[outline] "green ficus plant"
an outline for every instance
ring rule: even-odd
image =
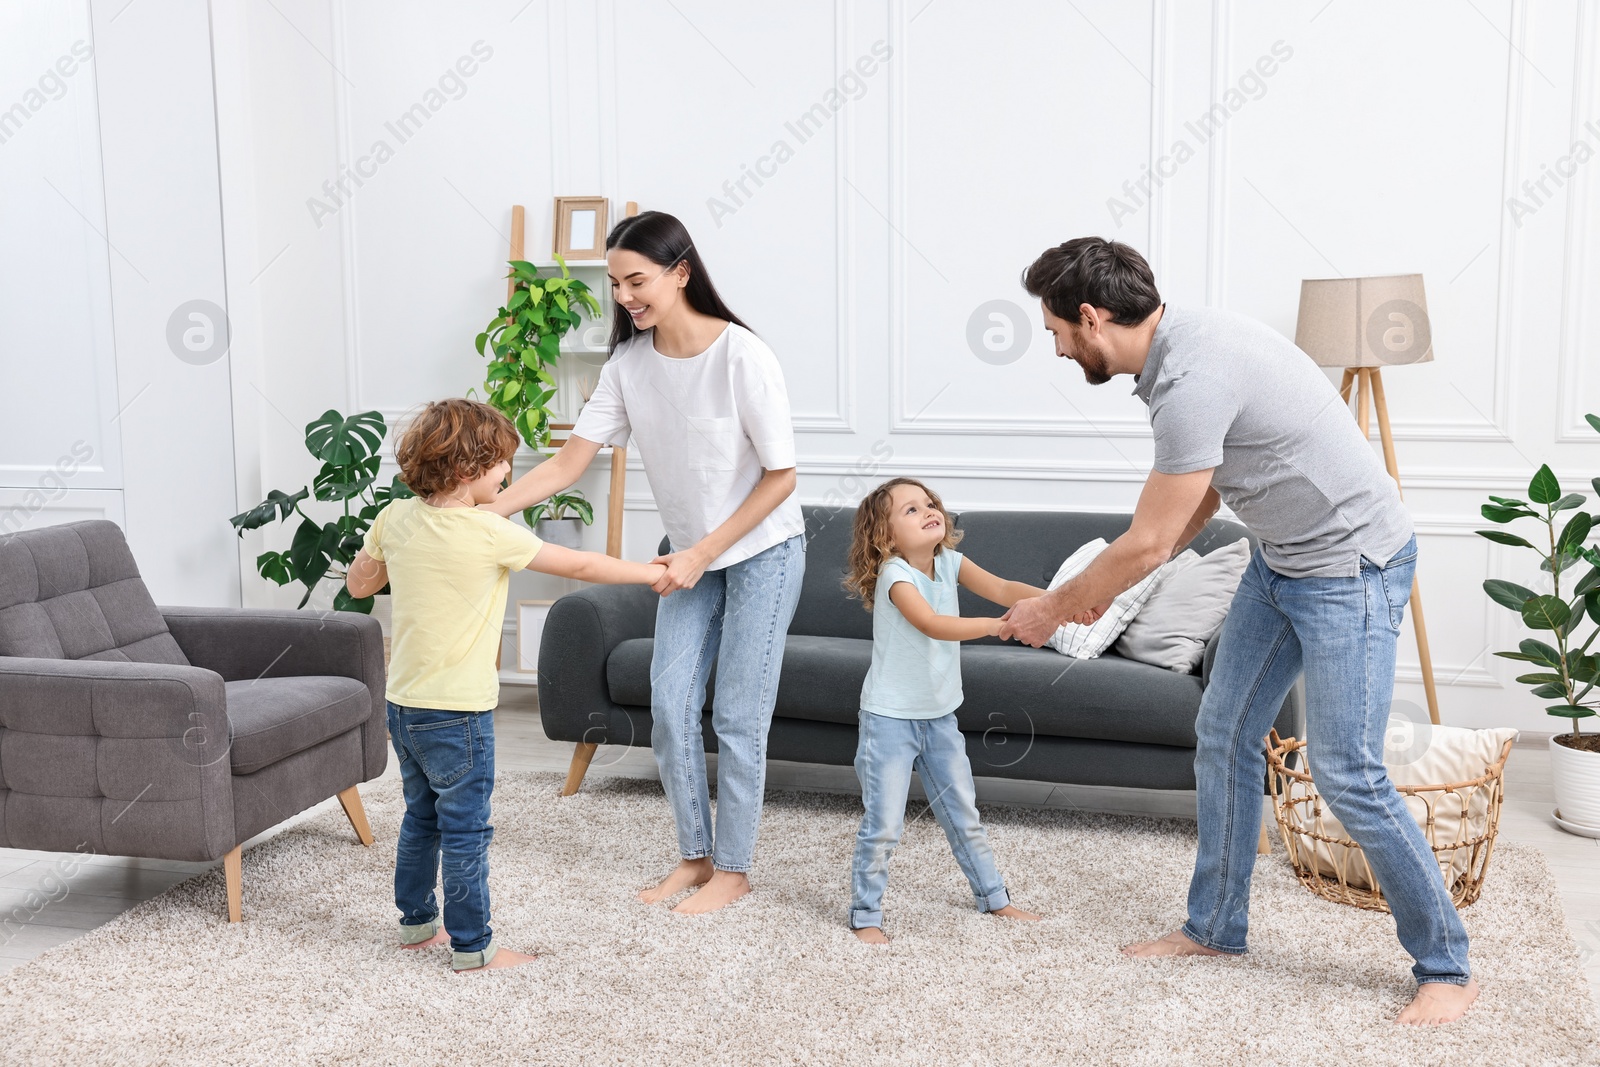
[[[374,597],[353,598],[344,584],[345,574],[361,549],[373,519],[391,500],[415,496],[396,475],[388,486],[375,485],[382,457],[377,453],[388,427],[378,410],[346,417],[331,409],[305,428],[305,447],[323,463],[311,486],[289,495],[274,489],[260,505],[229,519],[238,534],[298,515],[300,520],[287,551],[266,551],[256,558],[258,573],[281,586],[298,581],[307,589],[298,606],[303,608],[320,582],[331,577],[339,581],[332,608],[370,614]],[[316,500],[343,503],[343,514],[328,522],[318,522],[305,514],[300,505],[313,494]],[[387,584],[379,595],[389,592]]]
[[[560,520],[569,517],[566,512],[570,511],[586,525],[592,525],[594,519],[592,505],[581,492],[575,491],[571,493],[559,493],[553,495],[545,501],[524,510],[523,515],[525,520],[531,528],[541,519]]]
[[[1532,686],[1534,696],[1554,702],[1545,708],[1550,715],[1571,719],[1572,747],[1580,747],[1580,720],[1596,715],[1600,697],[1590,696],[1600,682],[1600,657],[1590,651],[1600,633],[1600,546],[1587,543],[1600,518],[1583,510],[1587,500],[1581,493],[1565,493],[1549,465],[1542,465],[1529,483],[1528,500],[1494,496],[1480,510],[1485,519],[1503,525],[1530,518],[1546,527],[1537,544],[1506,529],[1476,531],[1494,543],[1528,549],[1540,555],[1542,571],[1550,575],[1551,592],[1540,593],[1511,581],[1492,579],[1483,582],[1484,591],[1496,602],[1519,613],[1528,628],[1550,636],[1550,640],[1524,639],[1517,652],[1497,651],[1496,656],[1535,664],[1539,670],[1519,676],[1516,681]],[[1563,592],[1564,577],[1587,564],[1587,570]],[[1585,416],[1591,426],[1600,433],[1600,415]],[[1599,476],[1590,483],[1600,495]]]
[[[597,319],[602,311],[587,284],[571,275],[563,259],[556,257],[561,269],[560,277],[542,277],[535,265],[523,260],[509,261],[513,289],[507,303],[498,310],[495,319],[474,340],[478,353],[491,359],[483,386],[488,403],[510,419],[527,445],[535,450],[545,447],[550,436],[548,403],[556,393],[554,370],[560,356],[560,339],[581,323],[581,311]]]

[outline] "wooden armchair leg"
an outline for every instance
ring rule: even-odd
[[[1272,849],[1267,824],[1263,821],[1260,827],[1260,833],[1258,843],[1258,854],[1263,855],[1270,854]]]
[[[561,796],[570,796],[577,792],[585,776],[597,748],[597,744],[592,743],[578,742],[575,746],[566,781],[561,792]]]
[[[233,923],[242,922],[242,846],[237,845],[223,857],[228,913],[228,922]]]
[[[357,787],[352,786],[337,794],[339,800],[360,842],[365,846],[370,846],[373,842],[373,837]]]

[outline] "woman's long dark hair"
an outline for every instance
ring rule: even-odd
[[[689,273],[684,295],[690,306],[698,312],[748,328],[724,303],[712,282],[686,228],[675,216],[660,211],[646,211],[622,220],[611,230],[606,240],[606,250],[619,249],[636,252],[666,270],[671,270],[681,262],[688,266]],[[630,315],[620,306],[614,306],[610,346],[612,352],[639,332]]]

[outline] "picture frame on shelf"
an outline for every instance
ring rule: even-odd
[[[517,673],[536,675],[541,637],[547,615],[554,601],[546,599],[516,601],[515,632],[515,645],[517,653],[514,669]]]
[[[569,261],[592,261],[604,259],[604,244],[608,229],[608,199],[600,196],[559,196],[554,198],[553,254]]]

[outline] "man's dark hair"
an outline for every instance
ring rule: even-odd
[[[1098,237],[1081,237],[1044,251],[1023,274],[1023,286],[1030,295],[1040,299],[1053,315],[1074,324],[1080,324],[1080,306],[1085,304],[1110,311],[1112,321],[1125,327],[1140,323],[1162,304],[1151,269],[1141,254],[1127,244]]]

